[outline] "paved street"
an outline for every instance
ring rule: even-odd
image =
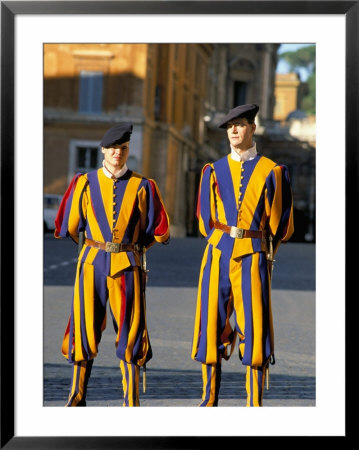
[[[197,406],[201,396],[201,365],[190,358],[190,353],[198,274],[205,242],[200,238],[172,239],[168,246],[156,245],[148,252],[149,278],[147,293],[147,308],[149,333],[154,356],[147,366],[147,393],[140,392],[141,406]],[[270,389],[264,393],[264,406],[315,406],[315,246],[311,244],[289,243],[282,246],[277,254],[274,272],[272,297],[275,333],[276,364],[270,368]],[[75,270],[77,247],[71,240],[55,240],[51,234],[44,234],[44,312],[45,316],[44,339],[44,406],[63,406],[67,398],[72,368],[61,355],[61,342],[69,314]],[[114,349],[115,336],[110,316],[99,349],[99,354],[95,361],[88,389],[88,406],[121,406],[122,388],[120,371]],[[245,371],[235,351],[230,360],[224,363],[219,406],[245,406]]]

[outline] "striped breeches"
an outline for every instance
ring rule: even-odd
[[[124,406],[139,406],[139,368],[145,364],[151,357],[152,353],[147,332],[143,274],[139,267],[131,267],[121,272],[115,277],[106,276],[102,271],[87,263],[78,262],[71,313],[63,341],[62,350],[63,355],[73,364],[73,374],[70,394],[67,406],[85,406],[87,384],[90,376],[93,360],[98,352],[98,348],[106,322],[106,307],[108,302],[116,335],[115,344],[116,354],[120,361],[123,382],[124,396]]]
[[[202,396],[202,400],[199,406],[204,407],[213,407],[218,406],[219,394],[221,379],[221,363],[215,364],[202,364],[203,391]],[[258,368],[247,366],[246,379],[246,383],[247,401],[246,406],[251,407],[255,407],[262,406],[263,393],[265,380],[265,368]]]
[[[99,342],[106,325],[106,305],[108,299],[116,335],[116,354],[119,359],[136,364],[140,366],[150,359],[151,351],[147,332],[143,274],[139,267],[130,267],[114,277],[106,276],[101,269],[90,264],[79,262],[77,268],[73,300],[70,316],[63,341],[62,350],[63,355],[71,362],[78,362],[92,359],[97,355]]]
[[[192,348],[192,358],[205,364],[215,364],[223,357],[228,360],[230,354],[229,349],[233,348],[237,335],[239,339],[239,347],[242,363],[247,366],[262,367],[267,363],[274,350],[273,330],[270,291],[270,277],[265,254],[261,252],[247,255],[235,260],[231,259],[209,244],[204,253],[200,273]],[[229,319],[234,315],[235,329],[233,329]]]

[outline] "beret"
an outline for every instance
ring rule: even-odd
[[[259,109],[259,106],[255,104],[244,104],[246,105],[241,105],[234,108],[230,110],[228,114],[223,118],[219,125],[219,128],[226,128],[227,123],[232,120],[236,118],[243,117],[250,119],[254,119]]]
[[[108,130],[107,130],[102,139],[100,143],[101,147],[109,147],[112,145],[120,144],[129,141],[132,132],[133,126],[131,122],[120,122]]]

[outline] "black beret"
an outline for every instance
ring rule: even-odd
[[[101,141],[100,145],[103,147],[109,147],[113,145],[120,144],[129,141],[132,132],[133,126],[131,122],[121,122],[109,129],[104,135]]]
[[[259,109],[259,106],[255,104],[244,104],[246,105],[241,105],[236,107],[229,111],[229,113],[224,117],[219,125],[219,128],[226,128],[228,122],[232,120],[240,117],[244,117],[248,119],[254,119]]]

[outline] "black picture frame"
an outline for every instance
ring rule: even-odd
[[[1,448],[12,449],[65,449],[85,448],[89,449],[136,448],[196,448],[207,445],[216,445],[217,437],[105,437],[19,437],[14,435],[15,416],[14,393],[14,299],[15,295],[14,284],[14,145],[14,47],[15,17],[19,14],[181,14],[325,14],[345,15],[346,31],[346,100],[345,154],[346,176],[345,184],[346,194],[346,236],[353,232],[354,221],[351,215],[352,206],[358,204],[358,160],[359,136],[358,130],[359,86],[359,1],[253,1],[55,1],[1,1],[1,217],[1,386]],[[351,240],[346,239],[345,257],[346,269],[346,293],[355,292],[355,279],[350,272],[349,254],[355,254],[357,239]],[[335,109],[335,95],[333,95],[333,114],[343,114]],[[348,423],[346,437],[349,437]],[[336,232],[344,232],[344,230],[332,230]]]

